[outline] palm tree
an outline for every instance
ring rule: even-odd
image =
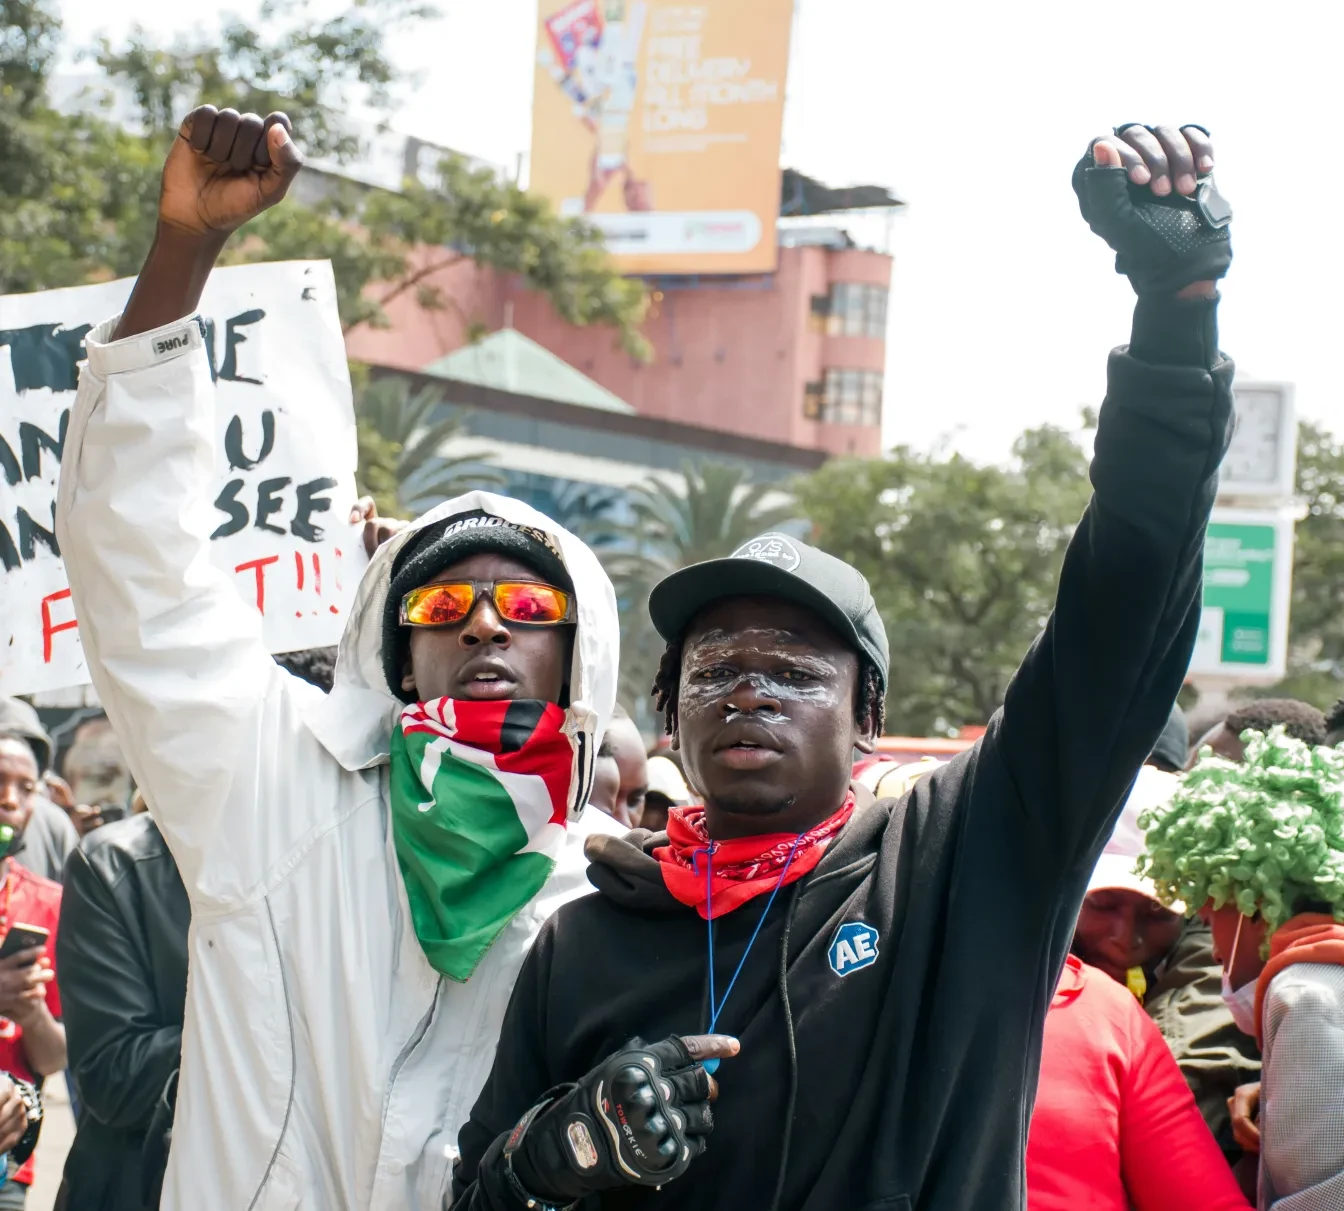
[[[416,514],[440,501],[477,488],[499,487],[503,479],[486,465],[494,456],[488,451],[448,456],[439,453],[444,444],[463,433],[463,417],[459,414],[442,415],[446,401],[443,390],[431,385],[413,391],[409,380],[388,375],[366,383],[356,391],[355,408],[360,434],[360,487],[377,498],[382,512]]]
[[[653,478],[633,490],[634,524],[632,530],[648,563],[666,573],[700,561],[727,556],[753,537],[797,518],[796,503],[773,484],[752,482],[746,468],[708,462],[697,467],[688,463],[683,469],[684,488]]]

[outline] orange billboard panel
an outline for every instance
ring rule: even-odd
[[[550,198],[562,214],[584,217],[602,229],[619,269],[629,273],[667,274],[768,272],[775,268],[780,179],[779,154],[793,0],[706,0],[698,5],[651,0],[540,0],[530,188]]]

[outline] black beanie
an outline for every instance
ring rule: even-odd
[[[409,652],[409,628],[399,625],[400,605],[405,594],[427,583],[445,568],[474,554],[499,553],[519,560],[556,587],[572,593],[574,584],[564,565],[554,538],[543,531],[513,523],[482,511],[450,517],[421,529],[409,539],[395,557],[384,611],[382,653],[384,672],[390,692],[406,703],[416,699],[400,687]]]

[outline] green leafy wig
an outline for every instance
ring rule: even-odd
[[[1324,906],[1344,923],[1344,752],[1322,746],[1313,747],[1287,735],[1282,725],[1266,733],[1244,732],[1245,763],[1233,764],[1204,749],[1197,766],[1182,776],[1180,788],[1168,803],[1144,812],[1138,823],[1145,831],[1146,852],[1139,859],[1139,870],[1153,880],[1158,896],[1166,905],[1182,901],[1193,911],[1210,901],[1216,909],[1230,902],[1246,917],[1261,913],[1270,933],[1307,906]]]

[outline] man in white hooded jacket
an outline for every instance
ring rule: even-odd
[[[91,676],[191,895],[190,971],[179,1095],[162,1208],[254,1211],[440,1208],[448,1191],[453,1142],[491,1066],[501,1020],[521,962],[542,922],[562,903],[586,891],[583,834],[615,827],[593,811],[578,825],[598,744],[614,705],[617,658],[615,594],[594,555],[573,536],[519,502],[477,492],[439,507],[377,550],[358,590],[329,697],[277,668],[262,645],[260,619],[209,561],[216,411],[196,306],[227,235],[282,197],[302,163],[282,114],[265,119],[202,107],[186,120],[165,165],[157,237],[124,315],[93,330],[64,454],[57,524]]]

